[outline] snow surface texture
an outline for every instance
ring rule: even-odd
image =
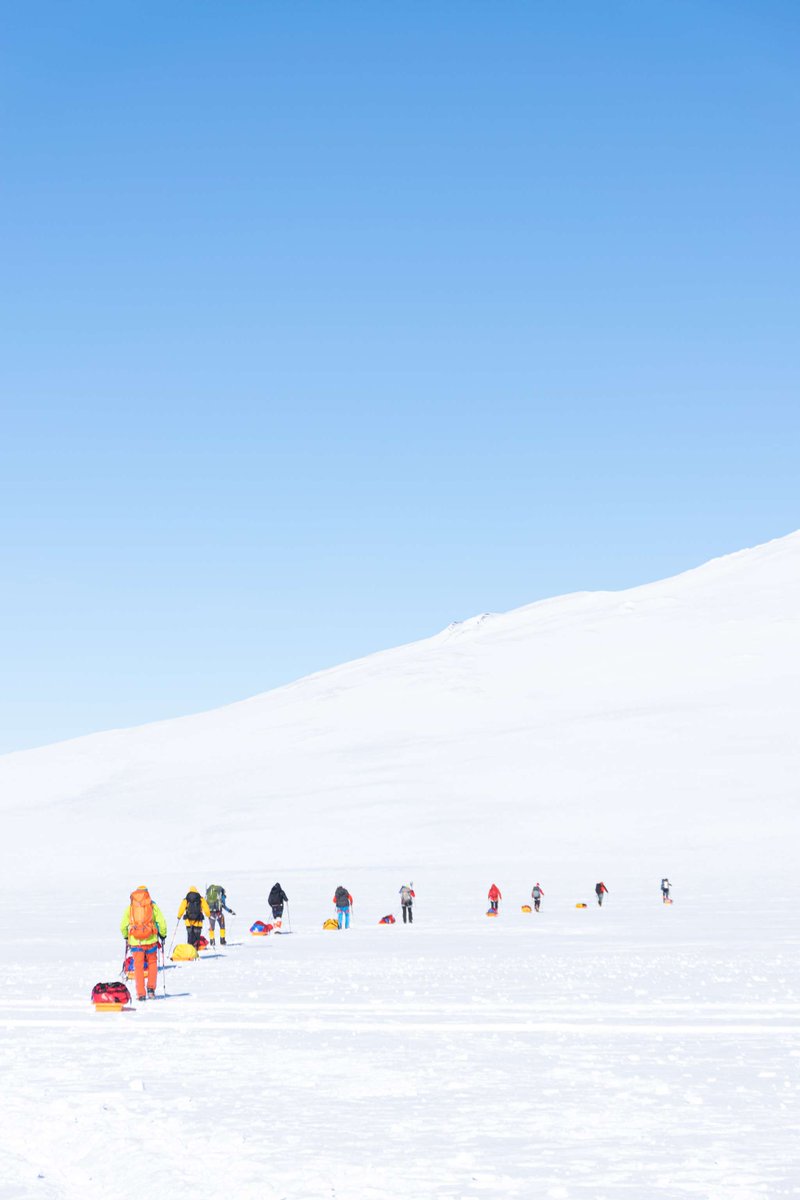
[[[703,1197],[720,1200],[800,1195],[800,962],[795,900],[799,784],[800,534],[625,593],[575,595],[452,626],[435,638],[358,661],[214,713],[79,740],[0,759],[4,889],[9,897],[0,1001],[0,1064],[6,1100],[0,1131],[0,1200],[213,1196],[295,1200],[496,1197]],[[237,912],[226,953],[162,973],[170,996],[125,1014],[96,1016],[87,998],[95,981],[114,978],[121,963],[120,915],[132,888],[146,882],[172,922],[187,887],[222,881]],[[252,940],[247,933],[276,878],[291,896],[292,936]],[[339,882],[356,897],[355,925],[347,934],[321,931]],[[415,926],[377,926],[411,877],[418,893]],[[537,878],[546,892],[540,915],[519,912]],[[492,881],[505,895],[498,920],[483,915]],[[662,906],[658,884],[668,874],[676,904]],[[600,911],[592,887],[602,877],[611,891]]]

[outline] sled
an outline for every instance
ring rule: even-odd
[[[487,910],[486,915],[488,917],[495,917],[499,916],[498,911],[489,909],[491,910]]]
[[[673,900],[668,898],[663,903],[667,905],[671,905],[673,904]]]
[[[521,912],[524,913],[531,913],[532,909],[530,905],[524,905],[522,906],[521,907]]]
[[[333,918],[329,918],[325,920],[322,926],[323,930],[339,930],[339,925],[337,920]]]
[[[273,929],[273,925],[269,923],[260,920],[256,920],[250,928],[250,933],[254,936],[267,936]]]
[[[125,1007],[131,1004],[131,995],[126,986],[120,982],[98,983],[94,987],[90,996],[96,1012],[109,1012],[134,1011]]]
[[[174,948],[171,955],[172,962],[180,962],[193,961],[197,959],[198,955],[196,947],[187,943],[179,943]]]
[[[387,925],[396,923],[396,919],[393,914],[388,914],[380,919],[378,923],[382,925]]]
[[[577,903],[576,903],[575,907],[579,909],[585,909],[588,907],[586,903],[581,902]]]

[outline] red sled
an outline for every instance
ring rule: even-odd
[[[273,931],[273,924],[258,920],[250,927],[250,933],[255,936],[267,936]]]
[[[396,919],[393,914],[389,914],[380,919],[379,924],[392,924],[396,923]]]
[[[209,944],[208,939],[205,938],[205,936],[201,935],[196,943],[196,948],[198,952],[207,948],[208,948]]]
[[[92,988],[91,999],[96,1011],[120,1011],[131,1002],[131,995],[126,985],[118,981],[107,983],[98,983]]]

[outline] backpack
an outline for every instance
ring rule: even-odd
[[[197,892],[189,892],[186,897],[187,903],[187,907],[184,915],[186,920],[195,921],[202,921],[203,917],[201,895]]]
[[[350,903],[349,892],[348,894],[347,889],[342,886],[336,888],[335,897],[335,902],[338,907],[348,907]]]
[[[222,902],[222,898],[225,893],[225,889],[220,885],[209,885],[206,891],[206,898],[208,905],[211,910],[219,910]]]
[[[542,894],[541,890],[538,886],[534,886],[532,893],[532,897],[535,899],[540,899]]]
[[[158,933],[154,918],[152,901],[146,888],[139,888],[130,895],[130,912],[128,932],[128,937],[136,939],[139,943],[157,939]]]
[[[404,885],[400,890],[401,902],[404,905],[408,905],[412,903],[412,892],[410,888]]]

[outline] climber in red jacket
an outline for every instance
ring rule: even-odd
[[[499,901],[502,899],[502,895],[496,884],[493,883],[489,889],[488,896],[491,912],[497,913]]]

